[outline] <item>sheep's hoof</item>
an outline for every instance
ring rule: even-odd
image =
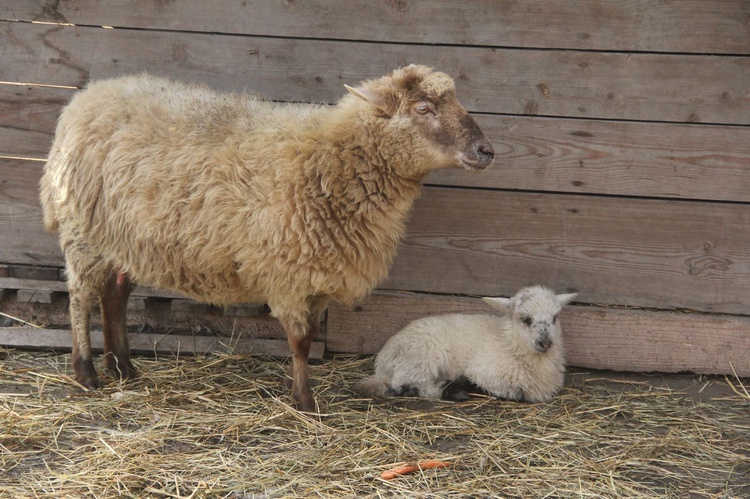
[[[318,412],[317,411],[315,401],[311,393],[302,393],[298,394],[293,394],[294,405],[297,410],[301,412],[314,414]]]
[[[75,379],[79,384],[88,389],[95,390],[100,387],[100,382],[96,371],[90,358],[85,359],[74,354],[72,359],[73,363],[73,367],[75,375]]]
[[[310,403],[303,403],[298,401],[295,405],[295,408],[299,411],[304,413],[315,414],[317,413],[316,406],[314,402],[314,401]]]
[[[111,354],[108,354],[105,358],[105,364],[108,370],[116,377],[120,378],[121,380],[132,379],[136,377],[137,371],[130,360],[121,361]]]
[[[122,380],[128,380],[133,379],[137,376],[137,372],[133,365],[129,361],[125,364],[125,368],[123,369],[119,366],[114,368],[110,368],[111,372],[116,376],[118,376]]]
[[[76,375],[75,380],[81,385],[87,389],[91,390],[95,390],[100,388],[100,382],[98,377],[95,371],[93,375],[88,373],[79,375]]]

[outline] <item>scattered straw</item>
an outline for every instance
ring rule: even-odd
[[[340,356],[310,367],[321,415],[309,417],[294,410],[282,380],[289,365],[281,361],[233,355],[150,359],[135,358],[141,377],[121,385],[110,379],[103,390],[83,392],[71,380],[70,356],[0,350],[0,497],[149,497],[153,498],[341,496],[354,497],[402,496],[413,497],[747,497],[750,491],[750,402],[739,393],[733,393],[723,379],[702,377],[700,381],[723,389],[721,400],[696,401],[678,390],[664,389],[641,379],[631,383],[609,382],[605,376],[570,375],[567,388],[550,404],[522,404],[477,398],[461,403],[404,399],[375,402],[355,397],[345,389],[372,370],[372,360]],[[394,480],[383,480],[379,474],[399,463],[417,463],[427,461],[451,461],[451,467],[421,470]]]

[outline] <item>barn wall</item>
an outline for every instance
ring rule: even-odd
[[[474,309],[479,295],[508,295],[527,283],[544,283],[560,291],[579,291],[578,305],[570,308],[567,332],[570,363],[586,367],[649,370],[750,373],[750,345],[750,148],[750,3],[740,0],[663,2],[637,1],[510,2],[482,1],[217,2],[161,1],[7,0],[0,8],[0,265],[0,287],[11,290],[0,304],[17,308],[15,272],[31,272],[26,266],[49,267],[54,275],[63,262],[54,236],[43,233],[36,187],[60,109],[87,81],[139,71],[204,83],[224,90],[245,90],[283,101],[334,102],[344,94],[343,84],[376,77],[408,63],[428,64],[455,77],[459,97],[493,141],[498,157],[491,170],[478,176],[456,171],[434,172],[415,208],[398,258],[381,291],[353,310],[335,307],[329,311],[326,345],[329,351],[372,353],[410,317],[452,309]],[[45,279],[23,279],[23,286],[41,290],[52,287]]]

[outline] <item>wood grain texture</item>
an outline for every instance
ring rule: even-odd
[[[750,127],[564,119],[519,116],[477,115],[476,119],[495,147],[497,158],[495,165],[480,175],[468,175],[462,170],[445,170],[434,172],[425,182],[429,184],[524,190],[706,200],[750,201]],[[71,90],[53,88],[0,85],[0,155],[45,159],[52,140],[58,115],[72,95]],[[3,171],[4,161],[0,161],[0,178],[14,173]],[[30,186],[29,196],[33,198],[36,185]]]
[[[733,374],[732,368],[739,376],[750,376],[750,318],[676,312],[635,310],[582,306],[569,306],[562,312],[566,358],[569,366],[614,370],[675,372],[688,371],[711,374]],[[410,293],[390,293],[378,292],[353,309],[335,306],[329,310],[327,337],[327,349],[332,352],[377,353],[388,338],[416,318],[447,313],[493,313],[481,300],[462,297],[433,296]]]
[[[459,170],[437,170],[425,180],[427,184],[539,191],[705,200],[750,201],[750,127],[628,122],[480,115],[476,120],[491,140],[496,151],[496,163],[480,175],[469,175]]]
[[[414,207],[404,243],[386,281],[380,288],[452,294],[481,295],[512,294],[523,285],[542,283],[561,290],[577,290],[581,302],[664,308],[683,308],[702,311],[744,314],[750,307],[750,232],[750,205],[650,200],[569,195],[557,195],[445,188],[427,188]]]
[[[159,2],[151,0],[122,1],[114,0],[67,0],[61,3],[42,0],[6,0],[0,18],[36,21],[158,29],[298,37],[472,45],[631,51],[719,53],[747,54],[750,50],[750,35],[747,26],[750,21],[750,5],[744,0],[687,0],[676,2],[593,0],[570,2],[553,2],[549,0],[527,0],[523,2],[420,0],[385,1],[357,0],[347,1],[325,0],[313,2]]]
[[[415,205],[404,242],[384,287],[425,292],[476,294],[511,293],[519,286],[539,282],[580,291],[586,302],[662,308],[685,308],[710,312],[745,313],[749,306],[750,284],[750,205],[599,197],[428,187]],[[37,188],[34,176],[19,185],[18,179],[31,175],[22,167],[2,185],[12,201],[0,213],[0,228],[5,236],[0,249],[0,262],[60,266],[64,264],[54,236],[42,231],[38,205],[31,193]]]
[[[43,228],[41,209],[38,196],[38,186],[43,166],[42,162],[0,159],[0,231],[0,262],[40,265],[62,265],[62,256],[56,235],[45,232]]]
[[[216,337],[139,333],[128,336],[131,352],[145,354],[175,355],[211,353],[235,353],[272,356],[287,358],[290,354],[288,343],[284,340],[238,338],[230,341],[226,338]],[[70,331],[55,329],[41,329],[14,327],[0,327],[0,344],[7,347],[46,348],[63,351],[70,351]],[[92,352],[101,353],[103,348],[102,332],[93,330],[91,334]],[[322,359],[325,351],[324,342],[313,342],[310,351],[310,359]]]
[[[187,80],[209,83],[218,89],[247,89],[277,100],[334,102],[344,94],[343,85],[382,75],[415,61],[448,71],[457,81],[458,96],[471,112],[655,121],[750,124],[749,57],[660,54],[644,54],[415,45],[292,39],[29,24],[0,21],[0,57],[12,59],[14,64],[0,67],[0,81],[62,85],[79,87],[89,80],[143,71]],[[358,55],[356,64],[341,64],[350,59],[353,49]]]
[[[0,155],[40,159],[45,159],[52,143],[57,120],[62,109],[73,96],[74,90],[58,88],[0,84]]]

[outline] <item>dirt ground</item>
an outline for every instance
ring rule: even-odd
[[[288,365],[284,360],[236,356],[135,358],[140,377],[124,384],[108,379],[106,388],[84,394],[72,380],[69,354],[0,350],[0,463],[5,471],[0,477],[0,497],[646,497],[731,498],[750,497],[750,399],[747,380],[714,376],[619,373],[570,369],[564,390],[551,404],[521,404],[479,397],[460,403],[402,398],[375,401],[355,397],[347,388],[372,370],[372,358],[334,357],[310,367],[321,415],[309,417],[292,409],[284,381]],[[452,463],[447,469],[427,470],[394,480],[380,479],[380,472],[399,463],[435,459]]]

